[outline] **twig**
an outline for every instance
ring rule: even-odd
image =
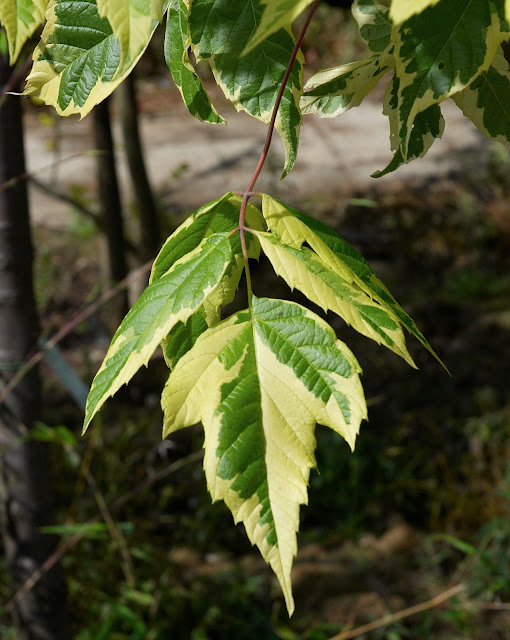
[[[464,584],[458,584],[453,587],[420,604],[415,605],[392,614],[387,615],[375,621],[341,633],[334,636],[328,640],[348,640],[359,636],[368,632],[427,610],[436,607],[445,601],[456,595],[464,589]]]
[[[8,82],[2,89],[0,93],[0,108],[6,99],[8,93],[20,84],[26,74],[32,63],[32,55],[28,55],[23,63],[19,68],[14,70],[10,77]]]
[[[104,222],[99,214],[86,207],[64,192],[57,189],[49,185],[32,174],[29,174],[26,179],[37,188],[54,198],[68,204],[81,214],[92,221],[101,231],[105,230]],[[139,251],[133,244],[126,240],[125,243],[129,251],[136,256],[139,256]]]

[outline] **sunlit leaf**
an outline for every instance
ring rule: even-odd
[[[420,13],[429,7],[436,5],[441,0],[392,0],[391,3],[390,15],[392,20],[395,24],[399,24],[405,21],[412,16]]]
[[[301,100],[302,111],[306,114],[315,113],[321,117],[335,117],[354,107],[359,106],[366,96],[393,65],[393,59],[389,56],[381,56],[377,55],[334,68],[321,71],[310,78],[305,87],[305,92]]]
[[[153,264],[150,281],[155,282],[167,272],[175,262],[197,247],[203,239],[214,233],[226,233],[234,231],[238,225],[242,198],[232,193],[228,193],[220,198],[202,207],[188,218],[166,241]],[[230,240],[234,258],[228,266],[222,279],[215,291],[204,302],[205,306],[196,311],[197,317],[192,316],[185,326],[180,321],[162,342],[163,351],[168,365],[172,366],[181,355],[190,348],[203,329],[216,323],[220,318],[221,306],[231,302],[237,289],[244,266],[239,234],[234,234]],[[261,230],[263,226],[263,218],[259,209],[248,203],[245,220],[247,225],[254,230]],[[260,248],[258,241],[251,233],[246,235],[248,257],[258,259]]]
[[[379,303],[388,315],[422,343],[435,358],[441,362],[414,322],[396,301],[365,260],[357,251],[328,226],[290,207],[266,194],[263,194],[262,212],[269,228],[279,236],[281,242],[295,248],[300,248],[306,243],[330,269],[343,278],[346,282],[354,284],[370,298]]]
[[[224,500],[233,513],[235,521],[243,521],[251,544],[256,544],[280,581],[290,614],[294,608],[290,577],[292,562],[297,550],[296,535],[299,525],[299,505],[307,502],[307,486],[310,469],[315,466],[315,426],[317,422],[328,426],[343,436],[352,447],[362,419],[366,418],[366,407],[359,376],[360,368],[350,350],[336,339],[333,330],[314,314],[299,305],[288,302],[254,297],[250,309],[237,314],[201,335],[190,351],[181,358],[171,373],[162,396],[162,405],[165,413],[164,436],[201,420],[205,433],[204,467],[209,490],[214,500]]]
[[[13,64],[17,59],[25,42],[27,41],[38,27],[43,23],[47,0],[2,0],[0,3],[0,23],[4,27],[7,37],[8,42],[10,63]]]
[[[109,19],[100,16],[95,0],[50,0],[46,15],[47,21],[39,43],[33,54],[34,63],[24,93],[35,96],[55,108],[60,115],[79,113],[83,117],[99,102],[108,96],[128,75],[144,51],[157,24],[157,20],[152,20],[152,29],[143,31],[145,37],[134,37],[136,48],[122,53],[121,42],[115,34]]]
[[[477,0],[462,2],[455,0],[443,0],[418,15],[411,17],[400,25],[396,32],[396,72],[399,79],[398,98],[398,132],[403,161],[408,161],[410,139],[417,115],[433,105],[462,90],[480,74],[489,67],[499,45],[509,37],[508,24],[503,18],[501,6],[498,12],[496,3]]]
[[[247,44],[243,52],[245,54],[281,28],[288,28],[292,23],[306,8],[313,0],[262,0],[263,10],[262,17],[256,31]]]
[[[159,344],[179,321],[184,323],[194,313],[215,290],[229,265],[232,258],[231,246],[226,234],[214,234],[205,240],[194,250],[175,263],[167,273],[147,287],[121,324],[114,337],[103,362],[93,381],[87,402],[84,432],[94,416],[108,398],[114,395],[123,384],[127,384],[140,367],[148,364],[150,358]]]

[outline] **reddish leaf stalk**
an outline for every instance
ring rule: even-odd
[[[278,111],[292,68],[309,25],[320,0],[314,0],[310,8],[304,24],[297,38],[293,51],[291,55],[275,102],[271,119],[268,128],[265,144],[261,156],[249,183],[242,195],[243,197],[240,209],[239,222],[239,228],[241,244],[244,258],[249,300],[251,300],[252,293],[245,234],[248,229],[245,225],[245,217],[247,204],[250,197],[254,194],[253,189],[258,178],[265,163],[271,143]]]

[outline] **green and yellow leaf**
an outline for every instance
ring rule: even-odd
[[[366,416],[366,405],[359,377],[360,367],[350,350],[336,338],[331,328],[313,313],[294,303],[253,297],[251,309],[236,314],[200,336],[191,349],[180,359],[170,375],[162,396],[162,405],[165,413],[164,436],[202,420],[205,433],[204,467],[209,490],[214,500],[224,500],[232,512],[236,522],[243,521],[251,544],[256,544],[277,575],[290,613],[294,610],[290,576],[292,564],[297,548],[296,535],[299,525],[299,505],[307,503],[307,487],[310,469],[315,466],[315,426],[317,422],[329,427],[343,436],[352,447],[361,422]]]
[[[128,75],[144,51],[157,24],[153,19],[151,30],[133,35],[133,42],[136,47],[127,51],[122,51],[121,42],[114,32],[110,21],[100,15],[95,0],[50,0],[46,14],[47,21],[39,43],[33,54],[34,63],[24,93],[38,98],[47,104],[55,107],[58,113],[65,116],[76,113],[84,116],[98,103],[107,97]]]
[[[425,155],[432,145],[434,141],[442,136],[445,124],[439,105],[433,104],[424,111],[417,114],[409,141],[407,160],[404,160],[400,145],[400,139],[398,133],[398,91],[399,81],[396,75],[394,75],[386,90],[383,102],[383,114],[388,115],[390,127],[390,145],[395,156],[384,169],[373,173],[372,177],[376,178],[381,177],[395,170],[401,166]]]
[[[166,241],[155,260],[150,277],[150,283],[155,282],[170,269],[173,264],[195,248],[206,238],[215,233],[228,233],[237,229],[242,198],[234,193],[228,193],[220,198],[202,207],[188,218]],[[167,364],[172,367],[176,360],[175,348],[180,355],[192,345],[204,326],[211,326],[219,321],[221,307],[231,302],[238,287],[244,266],[239,234],[234,234],[230,240],[233,254],[233,258],[216,290],[212,293],[197,312],[199,318],[192,317],[184,329],[183,323],[178,323],[161,343]],[[245,215],[245,223],[254,230],[262,230],[264,226],[262,214],[258,208],[248,203]],[[246,238],[248,257],[258,259],[260,251],[260,246],[255,236],[247,234]],[[179,348],[179,335],[183,341]]]
[[[389,12],[390,0],[356,0],[352,7],[352,13],[358,25],[360,35],[374,53],[380,53],[389,48],[391,44],[392,24]]]
[[[301,100],[301,109],[304,114],[314,113],[322,117],[337,117],[349,109],[360,105],[363,100],[379,81],[393,66],[393,60],[391,56],[376,55],[368,58],[334,68],[321,71],[310,78],[305,87],[305,92]]]
[[[494,58],[490,67],[479,75],[467,88],[452,97],[466,117],[470,118],[477,128],[487,137],[507,144],[510,143],[510,66],[500,50]]]
[[[168,9],[164,50],[166,62],[175,83],[180,92],[186,106],[191,114],[200,120],[215,124],[223,123],[224,119],[220,116],[214,107],[200,79],[190,61],[188,53],[191,43],[188,18],[189,6],[189,0],[171,0]]]
[[[305,242],[330,269],[350,284],[355,285],[384,310],[394,322],[398,323],[417,339],[440,362],[439,358],[414,322],[396,301],[365,260],[357,251],[328,226],[290,207],[266,194],[263,194],[262,211],[269,229],[278,235],[282,243],[299,250]]]
[[[346,323],[362,334],[387,347],[399,355],[411,365],[416,366],[408,352],[400,323],[392,317],[394,314],[376,301],[372,300],[356,283],[345,279],[322,261],[318,255],[306,247],[294,248],[282,243],[276,235],[259,232],[257,236],[261,244],[262,249],[269,259],[276,273],[284,279],[291,289],[298,289],[310,300],[326,311],[331,310],[343,318]]]
[[[133,58],[138,59],[140,53],[144,51],[151,37],[155,24],[160,23],[163,17],[163,8],[166,0],[97,0],[97,7],[100,16],[108,19],[114,34],[120,42],[121,58],[119,64],[121,69],[127,64],[131,63]]]
[[[169,271],[147,287],[121,324],[114,337],[103,362],[93,381],[87,401],[86,414],[84,426],[85,431],[93,417],[108,398],[113,396],[123,384],[127,384],[141,366],[147,366],[149,360],[156,348],[178,322],[186,322],[203,304],[218,286],[232,259],[232,250],[227,234],[214,234],[206,239],[194,250],[172,265]]]
[[[306,8],[313,0],[262,0],[263,10],[262,16],[259,24],[255,32],[246,45],[242,55],[246,54],[278,30],[282,28],[288,28],[292,23]]]
[[[395,24],[399,24],[407,20],[412,16],[423,12],[424,10],[437,4],[441,0],[391,0],[390,17]]]
[[[418,15],[412,16],[396,28],[395,37],[396,72],[399,79],[398,100],[398,131],[403,162],[407,161],[410,155],[410,139],[417,115],[430,107],[461,91],[490,66],[500,44],[509,38],[509,27],[503,15],[503,9],[491,1],[469,0],[462,2],[455,0],[441,0]]]
[[[17,59],[25,42],[31,37],[34,32],[44,21],[45,12],[48,0],[3,0],[0,3],[0,23],[4,27],[7,37],[10,63],[13,64]]]
[[[262,0],[238,0],[234,3],[226,3],[222,0],[195,0],[191,5],[189,18],[192,46],[196,59],[207,60],[219,86],[238,111],[244,111],[265,123],[269,123],[284,74],[294,48],[295,40],[290,30],[281,29],[271,35],[245,55],[241,54],[261,22],[263,11]],[[296,159],[301,121],[299,103],[302,93],[302,77],[303,57],[300,53],[292,68],[277,115],[276,127],[283,141],[285,152],[285,166],[282,178],[289,173]]]

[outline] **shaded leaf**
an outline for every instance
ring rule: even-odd
[[[224,274],[232,258],[231,246],[226,234],[215,234],[205,240],[193,251],[174,264],[170,270],[146,288],[136,303],[124,319],[114,336],[104,360],[93,381],[87,402],[84,431],[94,416],[108,398],[114,395],[123,384],[127,384],[142,365],[147,365],[151,356],[161,341],[179,321],[184,322],[194,313],[215,290]]]
[[[278,576],[290,614],[294,609],[289,572],[297,549],[296,535],[299,525],[299,505],[307,502],[307,486],[310,469],[315,466],[315,424],[319,422],[338,432],[353,446],[360,423],[366,416],[366,407],[359,376],[359,365],[347,347],[336,339],[333,330],[313,313],[294,303],[253,297],[251,309],[236,314],[200,336],[191,350],[181,358],[170,375],[162,396],[162,405],[165,413],[164,436],[202,420],[205,433],[204,467],[209,490],[214,500],[223,499],[233,513],[236,522],[243,521],[251,543],[256,545]]]

